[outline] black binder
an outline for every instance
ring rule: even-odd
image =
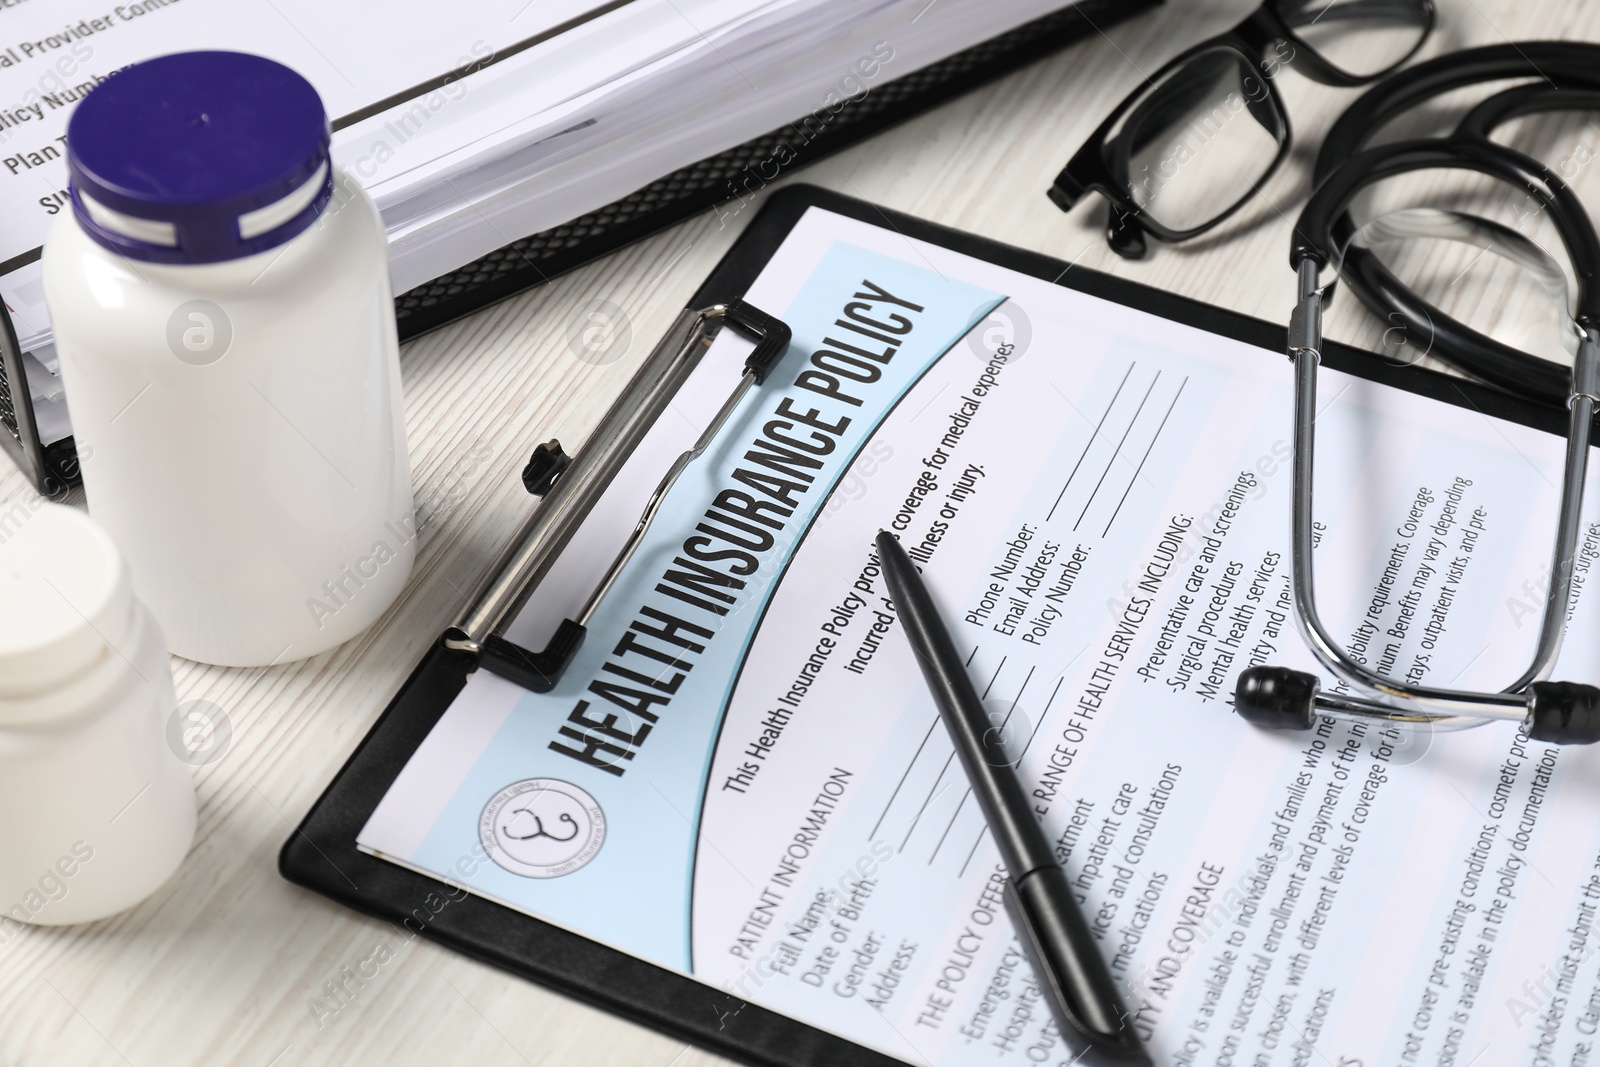
[[[517,240],[469,264],[395,297],[399,337],[402,342],[534,286],[748,192],[748,168],[771,158],[782,148],[790,171],[823,158],[881,130],[1154,7],[1163,0],[1083,0],[875,88],[830,117],[820,131],[803,138],[789,125],[669,174],[623,198],[569,222]],[[72,437],[43,446],[38,436],[20,350],[8,315],[0,307],[0,450],[9,454],[41,494],[55,495],[81,481]],[[336,129],[400,101],[391,98],[333,123]],[[424,93],[478,68],[475,63],[412,90]],[[36,251],[0,266],[7,270],[38,255]],[[500,60],[548,34],[498,54]]]
[[[775,1067],[863,1067],[899,1061],[482,898],[466,896],[436,880],[359,851],[354,840],[404,765],[465,684],[468,674],[482,666],[537,688],[539,670],[560,670],[560,638],[542,653],[518,648],[489,631],[470,641],[459,626],[442,634],[282,850],[279,869],[285,878],[357,910],[409,928],[457,951],[736,1060]],[[1274,351],[1284,351],[1285,328],[1057,260],[940,226],[815,187],[795,185],[775,193],[695,295],[686,316],[702,317],[706,308],[733,308],[809,207],[818,207],[1103,298]],[[1456,378],[1393,363],[1329,342],[1323,358],[1331,368],[1560,434],[1564,415]],[[551,465],[547,458],[532,465],[529,489],[549,489]],[[532,587],[506,590],[502,615],[510,617]],[[418,905],[448,892],[457,898],[435,915]],[[1285,267],[1285,301],[1292,299],[1292,277]],[[639,373],[649,375],[659,351]],[[514,543],[501,561],[518,557]]]

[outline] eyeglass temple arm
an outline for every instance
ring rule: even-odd
[[[1350,657],[1321,621],[1315,598],[1313,555],[1314,448],[1318,367],[1320,363],[1322,290],[1317,286],[1318,260],[1308,255],[1298,261],[1299,299],[1289,327],[1288,353],[1295,366],[1295,407],[1291,549],[1297,627],[1321,665],[1343,680],[1379,695],[1377,699],[1319,692],[1316,677],[1279,668],[1252,668],[1240,676],[1235,705],[1244,716],[1263,725],[1310,727],[1313,709],[1337,715],[1428,723],[1443,727],[1465,726],[1485,718],[1523,721],[1535,739],[1584,743],[1600,739],[1600,689],[1546,681],[1564,636],[1593,417],[1600,393],[1600,332],[1588,329],[1575,366],[1561,507],[1539,638],[1530,667],[1500,694],[1400,684],[1375,673]],[[1291,708],[1293,721],[1270,721]]]

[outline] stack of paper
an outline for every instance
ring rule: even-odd
[[[190,0],[180,5],[132,4],[107,10],[87,0],[0,7],[0,72],[0,292],[11,309],[22,346],[37,357],[28,367],[46,443],[69,433],[55,368],[36,255],[52,222],[66,213],[64,135],[73,102],[118,68],[155,55],[194,48],[234,49],[272,56],[300,70],[318,87],[335,121],[334,156],[377,200],[389,232],[395,290],[409,289],[518,238],[552,227],[607,204],[679,168],[790,123],[796,147],[820,134],[847,106],[895,79],[1063,6],[1063,0],[462,0],[446,5],[394,0],[379,13],[355,0]],[[781,174],[792,157],[780,149],[727,192],[745,196]],[[465,66],[473,73],[445,80]]]

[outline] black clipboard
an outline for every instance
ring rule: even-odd
[[[517,679],[519,666],[506,657],[559,655],[558,641],[542,653],[464,640],[460,628],[452,628],[437,641],[280,852],[280,872],[290,881],[487,963],[737,1061],[774,1067],[877,1067],[901,1062],[671,971],[478,897],[357,850],[355,838],[411,755],[480,664]],[[1284,351],[1286,328],[945,227],[812,186],[794,185],[775,193],[693,297],[687,318],[738,306],[744,293],[808,209],[816,207],[994,263],[1012,270],[1276,352]],[[1564,433],[1565,412],[1512,398],[1467,381],[1383,360],[1345,345],[1328,342],[1322,355],[1328,367],[1558,435]],[[549,462],[525,479],[548,489]],[[1284,308],[1292,302],[1293,286],[1286,259],[1284,267]],[[532,587],[509,591],[505,604],[519,605]],[[449,893],[451,901],[436,912],[426,904]],[[501,561],[516,557],[514,543]]]

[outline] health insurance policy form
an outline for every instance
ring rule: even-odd
[[[1229,708],[1235,676],[1250,663],[1312,664],[1292,624],[1287,550],[1291,370],[1284,357],[812,208],[747,294],[793,326],[796,345],[667,500],[646,542],[592,620],[586,644],[553,694],[535,695],[480,670],[416,752],[358,838],[362,848],[917,1065],[1060,1063],[1068,1058],[1000,903],[1003,869],[902,634],[871,549],[878,528],[895,530],[922,565],[1098,938],[1158,1063],[1188,1065],[1571,1064],[1589,1059],[1600,1024],[1600,762],[1595,751],[1534,744],[1508,724],[1440,735],[1325,723],[1309,734],[1276,734],[1248,727]],[[1318,444],[1317,563],[1325,613],[1354,652],[1389,675],[1440,684],[1494,688],[1521,671],[1537,628],[1563,448],[1556,437],[1335,373],[1324,374]],[[545,585],[508,632],[533,648],[582,601],[661,471],[727,393],[745,343],[724,338]],[[1584,525],[1576,605],[1557,678],[1600,681],[1600,521]]]

